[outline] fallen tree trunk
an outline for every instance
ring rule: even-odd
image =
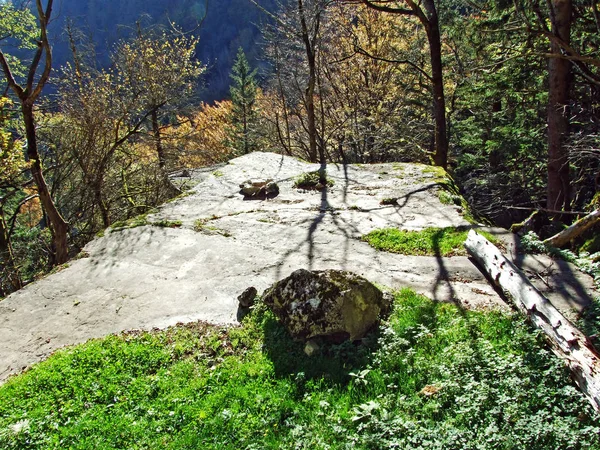
[[[581,390],[586,396],[596,411],[600,411],[600,367],[599,360],[600,356],[586,336],[559,312],[531,283],[527,278],[514,264],[504,257],[497,247],[471,229],[464,245],[469,254],[483,267],[495,285],[500,288],[509,299],[515,304],[517,308],[527,316],[534,325],[543,331],[554,353],[565,361],[571,372],[574,380]]]
[[[571,241],[579,236],[600,221],[600,209],[597,209],[574,223],[566,229],[543,241],[545,243],[559,248],[565,246]]]

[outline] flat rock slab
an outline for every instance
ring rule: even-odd
[[[165,205],[148,219],[151,224],[166,220],[183,222],[181,228],[166,228],[150,225],[106,233],[86,246],[87,257],[70,262],[68,267],[13,294],[0,303],[0,381],[45,358],[58,348],[130,329],[162,328],[179,323],[199,320],[227,324],[236,322],[239,295],[250,285],[261,291],[300,268],[314,270],[335,269],[352,271],[378,284],[392,288],[409,287],[439,301],[452,301],[466,308],[508,308],[503,301],[467,257],[417,257],[378,252],[360,240],[361,236],[375,229],[389,227],[417,230],[427,227],[469,226],[456,206],[440,204],[435,172],[423,165],[394,163],[364,166],[327,166],[328,175],[336,184],[324,191],[302,191],[293,187],[294,178],[304,172],[318,170],[319,166],[270,153],[253,153],[236,159],[217,169],[192,171],[191,175],[198,183],[188,195]],[[580,309],[588,304],[592,280],[566,263],[520,255],[512,247],[511,235],[504,231],[492,229],[507,241],[507,253],[530,272],[530,277],[559,307]],[[280,187],[280,194],[273,199],[245,200],[238,187],[244,180],[273,178]],[[380,205],[384,198],[397,198],[393,205]]]

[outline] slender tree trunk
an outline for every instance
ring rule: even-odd
[[[248,122],[246,106],[244,104],[243,109],[243,153],[245,154],[249,153],[249,149],[248,128]]]
[[[448,144],[445,98],[443,80],[443,69],[441,56],[442,52],[441,47],[441,41],[438,16],[436,8],[433,0],[424,0],[423,4],[427,12],[428,20],[426,27],[428,41],[430,49],[430,54],[433,100],[433,106],[435,126],[435,152],[433,157],[435,165],[442,167],[447,170]]]
[[[305,15],[304,5],[302,0],[298,0],[298,9],[302,30],[302,37],[305,47],[309,69],[309,78],[307,87],[305,91],[305,100],[307,112],[308,129],[309,137],[309,155],[312,162],[317,162],[317,140],[316,117],[315,111],[314,96],[316,81],[316,61],[314,49],[314,43],[311,41]]]
[[[542,295],[531,283],[525,275],[492,244],[482,236],[471,230],[464,245],[467,251],[484,270],[488,277],[515,305],[529,320],[536,327],[542,330],[553,352],[562,359],[570,370],[573,379],[588,399],[596,411],[600,411],[600,356],[589,339],[556,309],[549,300]]]
[[[54,254],[54,259],[56,264],[62,264],[68,260],[68,246],[67,241],[68,225],[58,210],[51,196],[43,174],[37,143],[33,107],[28,101],[22,102],[22,113],[26,132],[27,142],[27,155],[31,165],[31,169],[32,177],[36,185],[39,197],[43,207],[48,217],[48,221],[52,236],[52,243]]]
[[[101,168],[99,172],[99,178],[93,183],[94,203],[99,207],[103,227],[108,228],[111,224],[108,208],[107,208],[103,198],[102,192],[103,184],[104,184],[103,175],[105,173],[105,169]]]
[[[160,169],[164,171],[166,164],[166,159],[162,142],[160,131],[160,126],[156,109],[151,112],[151,119],[154,139],[155,141],[155,146],[157,153],[158,160]]]
[[[15,262],[11,244],[9,239],[8,232],[2,211],[0,210],[0,261],[6,274],[6,278],[11,289],[7,292],[15,291],[21,288],[22,284]],[[0,295],[3,296],[7,293],[0,282]]]
[[[548,126],[548,165],[547,208],[554,210],[569,210],[571,200],[568,153],[565,143],[568,133],[569,121],[568,117],[569,93],[571,74],[571,64],[569,60],[558,57],[551,57],[548,64],[549,82],[549,98],[547,122]],[[552,32],[568,44],[570,39],[571,13],[572,9],[571,0],[552,0],[551,4],[552,8],[551,14]],[[562,52],[558,44],[551,42],[551,53],[560,56]]]
[[[156,109],[154,109],[151,114],[151,118],[153,133],[159,165],[160,174],[168,196],[176,196],[182,193],[177,187],[175,187],[169,178],[166,166],[166,157],[162,143],[162,140],[160,130],[160,124],[158,118],[158,113]]]

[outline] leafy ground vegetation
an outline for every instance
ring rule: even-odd
[[[58,353],[0,388],[0,447],[8,449],[52,448],[171,448],[175,449],[290,448],[341,449],[345,448],[532,449],[600,449],[600,421],[578,391],[571,385],[563,365],[544,348],[540,337],[516,315],[464,311],[453,305],[436,303],[405,289],[396,295],[394,311],[386,322],[359,345],[324,346],[320,355],[307,358],[300,343],[293,342],[272,315],[260,303],[239,327],[222,328],[199,323],[146,333],[135,332],[93,341]]]
[[[448,256],[465,255],[466,253],[463,245],[467,237],[468,230],[456,228],[457,227],[437,228],[432,227],[419,231],[413,231],[401,230],[394,228],[390,228],[375,230],[364,236],[362,239],[378,250],[381,250],[408,255]],[[498,245],[498,240],[492,235],[486,232],[480,232],[491,242]]]
[[[312,172],[307,172],[300,175],[294,182],[294,187],[302,189],[311,190],[315,189],[318,190],[322,189],[327,186],[327,187],[331,187],[334,185],[334,181],[327,177],[327,173],[322,173],[325,180],[325,186],[322,182],[321,177],[321,173],[318,171],[314,171]]]

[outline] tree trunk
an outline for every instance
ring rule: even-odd
[[[0,209],[0,260],[6,274],[6,279],[11,288],[8,292],[16,291],[22,287],[22,282],[15,263],[11,244],[9,239],[8,232],[2,211]],[[6,291],[0,281],[0,295],[2,296],[6,295]]]
[[[441,41],[438,16],[436,8],[433,0],[424,0],[423,4],[427,12],[427,16],[428,22],[425,26],[430,49],[431,75],[433,98],[433,107],[435,126],[435,152],[433,157],[435,165],[447,169],[448,147],[447,126],[446,122],[445,99],[443,80],[443,69],[441,56],[442,52],[441,47]]]
[[[67,241],[68,225],[59,212],[51,196],[43,174],[37,143],[33,107],[29,102],[22,102],[22,113],[25,126],[27,141],[27,154],[28,158],[31,163],[31,169],[32,177],[36,185],[40,200],[48,218],[48,222],[52,237],[53,256],[55,264],[60,264],[65,263],[68,259],[68,246]]]
[[[597,209],[576,222],[564,230],[549,238],[543,242],[558,248],[563,247],[596,224],[600,222],[600,209]]]
[[[554,210],[570,210],[570,185],[568,153],[565,143],[568,133],[569,122],[568,117],[569,95],[571,72],[571,62],[565,58],[551,57],[548,64],[549,88],[549,99],[547,119],[548,129],[548,151],[547,208]],[[571,7],[571,0],[552,0],[551,4],[552,8],[551,16],[552,32],[566,43],[570,43]],[[550,42],[551,53],[560,56],[562,52],[561,48],[556,42]]]
[[[151,118],[153,133],[159,165],[160,175],[168,196],[173,197],[181,194],[181,190],[174,186],[168,175],[166,165],[166,157],[162,143],[162,140],[160,132],[160,124],[158,118],[158,113],[157,109],[153,109],[151,114]]]
[[[465,247],[471,256],[482,266],[493,283],[500,288],[522,313],[526,315],[532,323],[543,331],[553,352],[564,361],[571,371],[573,379],[588,399],[596,411],[600,411],[600,367],[599,360],[600,356],[586,336],[569,321],[535,288],[521,271],[503,256],[499,250],[482,236],[471,230],[465,243]]]
[[[311,41],[305,15],[304,5],[302,0],[298,0],[298,11],[301,23],[302,31],[302,37],[305,47],[309,69],[309,78],[307,87],[305,91],[305,100],[307,112],[308,129],[309,137],[309,155],[311,162],[317,162],[317,138],[316,119],[314,99],[314,95],[316,83],[316,61],[314,49],[314,43]]]
[[[103,198],[102,191],[103,186],[104,182],[102,178],[93,182],[94,202],[98,207],[100,211],[102,222],[103,227],[107,228],[111,225],[109,213]],[[101,177],[105,174],[103,167],[99,172]]]
[[[160,126],[158,118],[158,113],[156,109],[154,109],[151,114],[151,118],[153,133],[158,160],[160,169],[165,171],[166,162],[166,158],[162,144],[162,141],[160,133]]]

